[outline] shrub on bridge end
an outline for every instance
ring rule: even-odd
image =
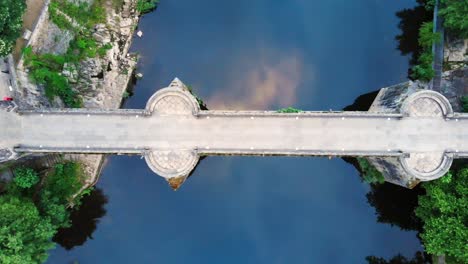
[[[462,96],[461,101],[462,107],[462,111],[466,113],[468,113],[468,95],[466,96]]]
[[[366,158],[358,157],[357,160],[361,169],[362,177],[363,181],[370,184],[383,184],[385,181],[385,179],[381,172],[376,169]]]

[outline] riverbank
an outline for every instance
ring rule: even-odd
[[[91,27],[92,40],[100,47],[106,47],[103,56],[89,56],[76,62],[65,64],[62,71],[57,74],[65,77],[73,92],[77,94],[84,108],[116,109],[120,107],[125,96],[129,84],[132,80],[137,61],[137,55],[129,53],[135,29],[137,28],[140,14],[137,7],[137,0],[126,0],[117,2],[112,0],[99,1],[105,13],[105,21]],[[57,25],[56,10],[51,8],[50,1],[45,1],[40,14],[34,13],[37,20],[30,38],[27,44],[33,54],[41,55],[64,56],[69,51],[71,42],[77,37],[77,33],[60,25]],[[20,55],[17,64],[18,88],[15,92],[15,99],[21,108],[29,108],[66,107],[65,102],[56,97],[52,100],[46,96],[47,86],[31,80],[31,73],[26,56]],[[94,155],[74,154],[72,155],[63,155],[65,159],[81,162],[87,176],[84,189],[93,186],[97,181],[106,157],[102,155]],[[32,16],[27,15],[37,9],[37,2],[33,5],[29,5],[26,13],[25,28],[30,27]],[[74,18],[59,10],[61,16],[74,20],[72,24],[80,26],[78,18]],[[87,1],[90,7],[95,1]]]

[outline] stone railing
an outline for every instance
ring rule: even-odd
[[[138,115],[144,117],[149,116],[149,112],[145,110],[135,109],[85,109],[75,108],[73,109],[29,109],[27,110],[23,109],[17,110],[18,114],[23,115],[119,115],[123,116],[128,115]]]
[[[66,153],[71,154],[69,153],[86,154],[115,154],[120,155],[118,154],[127,155],[131,154],[138,155],[143,155],[146,150],[139,148],[113,148],[81,147],[74,148],[68,147],[63,147],[59,148],[43,146],[23,146],[21,145],[14,148],[14,151],[20,153]]]
[[[201,111],[196,115],[199,117],[249,117],[253,116],[256,117],[280,117],[284,118],[285,116],[296,117],[312,118],[319,117],[340,118],[344,117],[355,118],[387,118],[398,119],[404,117],[400,114],[378,113],[365,112],[351,111],[306,111],[295,113],[282,113],[275,111],[234,111],[212,110],[206,111]]]
[[[295,149],[281,150],[277,150],[249,149],[212,149],[200,148],[195,151],[202,156],[215,156],[219,155],[226,156],[321,156],[325,157],[336,156],[363,156],[398,157],[403,155],[402,151],[397,150],[385,151],[355,151],[351,150],[335,151],[311,150],[298,148],[294,150]]]

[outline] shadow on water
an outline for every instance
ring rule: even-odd
[[[382,184],[370,184],[370,190],[366,195],[368,204],[374,207],[378,223],[390,224],[392,226],[396,226],[403,230],[422,232],[422,223],[417,217],[414,212],[418,204],[418,196],[425,193],[424,189],[419,185],[412,189],[408,189],[388,183]],[[366,261],[370,264],[421,264],[432,263],[431,258],[425,253],[418,251],[412,259],[408,259],[401,255],[397,255],[388,260],[374,256],[367,256]],[[345,107],[343,111],[367,111],[370,107],[378,94],[379,90],[360,95],[351,105]],[[352,157],[343,157],[342,159],[348,163],[352,164],[359,172],[362,179],[362,171],[356,158]]]
[[[392,226],[397,226],[404,230],[409,230],[420,231],[422,227],[420,221],[415,215],[414,211],[418,203],[418,195],[423,194],[424,190],[419,185],[412,189],[407,189],[393,184],[386,183],[382,184],[372,184],[371,189],[366,195],[368,203],[376,210],[377,221],[381,223],[386,223]],[[379,90],[358,96],[352,105],[347,106],[342,110],[349,111],[367,111],[370,107],[378,94]],[[359,166],[356,158],[348,157],[344,157],[343,160],[351,164],[359,171],[362,177],[362,172]]]
[[[424,22],[431,21],[433,16],[433,12],[426,9],[424,5],[425,0],[417,0],[418,5],[413,8],[409,9],[404,9],[400,11],[396,12],[396,16],[401,19],[398,26],[402,33],[394,38],[398,41],[398,48],[402,55],[410,55],[411,57],[409,63],[408,78],[411,74],[411,67],[417,64],[417,60],[422,50],[418,43],[418,39],[419,29]]]
[[[57,243],[65,249],[70,250],[75,247],[83,245],[88,239],[93,239],[92,235],[96,228],[100,218],[102,218],[106,213],[105,205],[107,204],[108,200],[106,196],[101,189],[97,188],[92,191],[90,195],[83,197],[81,207],[77,210],[72,211],[70,217],[72,225],[68,228],[59,229],[56,235],[54,236],[53,241]]]

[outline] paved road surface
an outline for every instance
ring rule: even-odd
[[[188,116],[171,116],[99,115],[74,114],[66,116],[62,114],[26,114],[21,116],[14,113],[0,112],[0,139],[0,148],[18,146],[73,149],[100,148],[127,149],[197,149],[210,151],[221,150],[264,150],[275,151],[318,150],[334,152],[349,151],[359,152],[364,151],[442,152],[449,150],[468,151],[468,119],[452,120],[447,121],[441,118],[406,118],[402,119],[391,117],[342,117],[338,114],[334,117],[304,117],[300,114],[277,117],[251,116],[202,116],[197,118]]]

